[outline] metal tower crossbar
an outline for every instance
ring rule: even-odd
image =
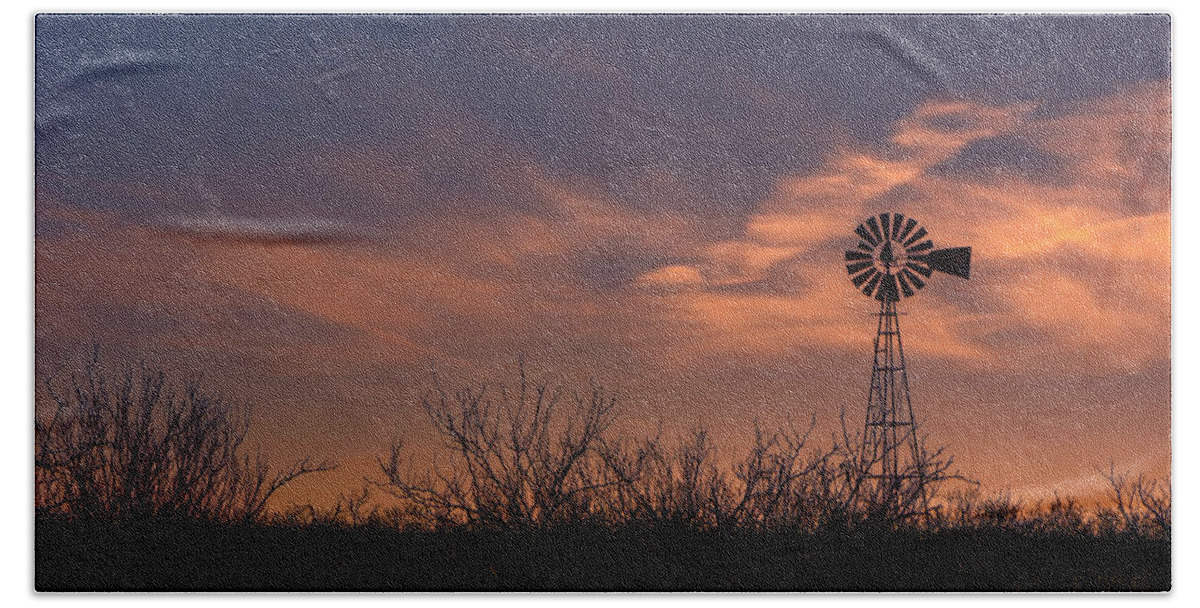
[[[900,508],[907,500],[924,496],[906,496],[915,492],[923,494],[925,485],[920,478],[924,470],[913,411],[896,303],[893,299],[883,299],[880,304],[877,332],[874,342],[874,358],[864,431],[864,439],[860,448],[860,461],[863,465],[863,474],[869,481],[869,491],[876,505]]]

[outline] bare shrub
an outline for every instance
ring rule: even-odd
[[[1013,498],[1009,492],[1004,492],[985,498],[976,487],[971,487],[966,490],[957,492],[948,497],[937,521],[938,527],[951,528],[991,528],[1014,529],[1022,526],[1025,522],[1026,508],[1022,500]]]
[[[732,490],[718,500],[717,511],[725,522],[752,528],[768,528],[795,522],[805,515],[810,502],[805,500],[809,490],[803,482],[812,469],[803,465],[802,457],[807,434],[786,433],[766,435],[756,422],[754,430],[755,439],[747,454],[734,468],[735,482],[730,484]]]
[[[303,526],[321,526],[350,527],[370,525],[399,529],[405,527],[405,518],[394,509],[388,509],[378,504],[372,504],[372,495],[371,486],[365,484],[359,491],[340,493],[331,507],[317,507],[310,503],[292,505],[283,511],[273,514],[268,523],[292,527]]]
[[[521,361],[518,385],[512,390],[502,385],[496,390],[468,387],[449,394],[434,372],[434,389],[422,398],[423,409],[438,435],[447,442],[452,460],[446,468],[435,465],[424,473],[415,473],[411,465],[403,469],[403,442],[394,441],[387,457],[378,460],[383,479],[374,484],[401,500],[409,515],[429,526],[454,525],[517,527],[531,527],[587,516],[593,493],[611,484],[602,476],[596,447],[615,418],[617,399],[595,384],[586,393],[566,393],[562,387],[530,382]]]
[[[1029,505],[1005,492],[985,498],[979,491],[979,483],[953,471],[953,458],[919,440],[917,456],[889,487],[870,473],[886,455],[863,448],[861,435],[848,432],[843,412],[841,435],[828,448],[816,449],[808,441],[816,419],[803,430],[766,431],[756,424],[749,449],[723,466],[709,433],[701,427],[667,445],[660,432],[649,438],[615,437],[608,431],[616,417],[616,399],[597,386],[582,395],[528,379],[522,362],[516,388],[467,387],[450,394],[433,374],[433,389],[420,400],[428,419],[449,452],[449,461],[420,470],[405,458],[404,444],[397,440],[378,462],[383,479],[369,481],[399,502],[366,511],[368,492],[345,497],[330,511],[308,513],[310,521],[372,522],[400,528],[489,527],[535,527],[590,522],[620,525],[635,523],[682,525],[694,528],[815,531],[832,528],[998,529],[1026,533],[1095,534],[1109,530],[1127,530],[1139,534],[1170,534],[1170,488],[1165,483],[1109,473],[1115,507],[1085,511],[1071,496]],[[946,485],[960,482],[968,488],[947,497]]]
[[[1139,503],[1145,514],[1144,521],[1151,526],[1154,531],[1169,536],[1171,529],[1171,489],[1169,483],[1158,480],[1145,479],[1140,473],[1133,484],[1133,495]]]
[[[1105,476],[1108,483],[1108,495],[1113,504],[1113,523],[1115,528],[1140,534],[1169,536],[1171,528],[1171,491],[1169,483],[1154,479],[1149,479],[1140,474],[1131,481],[1129,473],[1117,473],[1114,463],[1110,463],[1108,472],[1099,471]]]
[[[1044,533],[1089,534],[1096,532],[1094,519],[1090,518],[1073,496],[1060,496],[1056,491],[1052,499],[1035,503],[1028,516],[1029,527],[1038,532]]]
[[[142,364],[111,370],[101,365],[98,345],[82,373],[47,378],[44,385],[51,402],[49,410],[35,417],[35,501],[39,513],[105,518],[183,517],[222,520],[258,520],[273,494],[302,475],[332,469],[334,464],[313,464],[306,458],[281,471],[273,471],[262,453],[250,454],[243,444],[250,425],[249,411],[204,392],[194,381],[174,387],[161,370]]]
[[[834,450],[806,457],[805,446],[815,422],[804,433],[789,431],[767,434],[756,423],[754,442],[745,455],[734,463],[731,478],[716,465],[716,451],[704,429],[695,430],[672,451],[661,449],[658,438],[646,441],[635,451],[609,447],[605,452],[606,462],[619,481],[615,486],[621,499],[616,512],[629,519],[666,520],[704,527],[735,527],[759,529],[794,527],[814,528],[825,519],[829,504],[831,475],[827,472]]]
[[[1118,473],[1111,464],[1108,471],[1099,470],[1108,483],[1107,501],[1086,509],[1076,498],[1055,493],[1051,498],[1030,503],[1014,498],[1007,491],[986,498],[975,488],[952,495],[946,502],[946,512],[938,521],[938,526],[944,528],[996,528],[1042,534],[1096,535],[1126,533],[1146,537],[1162,537],[1170,535],[1170,490],[1168,485],[1158,480],[1150,480],[1141,475],[1133,479],[1129,473]]]
[[[939,451],[923,450],[923,459],[907,472],[911,483],[884,496],[866,482],[869,467],[853,439],[844,431],[844,441],[824,450],[814,450],[807,444],[816,419],[803,431],[767,432],[755,424],[753,445],[726,470],[718,464],[716,448],[705,428],[695,430],[668,447],[659,434],[645,439],[615,438],[606,433],[615,417],[616,400],[595,385],[583,396],[541,383],[531,384],[522,365],[516,390],[467,387],[450,395],[434,373],[434,387],[421,401],[428,419],[450,453],[450,463],[419,470],[404,458],[404,443],[396,440],[379,463],[382,479],[371,482],[396,498],[407,517],[425,527],[459,526],[528,527],[588,520],[619,524],[633,522],[664,522],[702,528],[731,527],[762,529],[790,528],[812,530],[828,526],[853,526],[867,521],[895,525],[925,522],[941,507],[931,503],[943,482],[962,478],[948,472],[953,462]]]
[[[660,435],[637,442],[619,441],[605,441],[600,452],[604,464],[603,477],[607,491],[599,500],[600,510],[607,521],[624,522],[666,522],[698,527],[714,526],[720,518],[720,503],[727,491],[724,476],[719,472],[715,462],[716,449],[703,428],[692,431],[673,449],[664,447]]]

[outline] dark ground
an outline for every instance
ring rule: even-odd
[[[798,534],[793,532],[700,531],[676,525],[626,526],[616,529],[583,525],[546,531],[404,532],[375,527],[225,525],[194,522],[76,522],[39,518],[35,530],[35,582],[37,591],[280,591],[284,590],[427,591],[443,590],[842,591],[932,590],[945,591],[1167,591],[1171,585],[1170,540],[1115,534],[1026,533],[1003,529]]]

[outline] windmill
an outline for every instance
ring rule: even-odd
[[[897,304],[902,298],[911,297],[924,287],[935,271],[969,279],[971,247],[936,249],[926,230],[916,220],[897,213],[885,213],[867,219],[855,229],[859,241],[856,248],[845,252],[846,268],[855,287],[880,302],[872,372],[863,437],[858,453],[866,499],[873,506],[894,511],[908,505],[926,504],[927,468],[917,434],[898,319]]]

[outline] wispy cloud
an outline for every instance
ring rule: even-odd
[[[225,217],[168,216],[158,218],[155,224],[188,236],[204,239],[241,241],[272,244],[325,243],[343,243],[364,239],[367,235],[365,229],[343,222],[320,219],[260,219]]]

